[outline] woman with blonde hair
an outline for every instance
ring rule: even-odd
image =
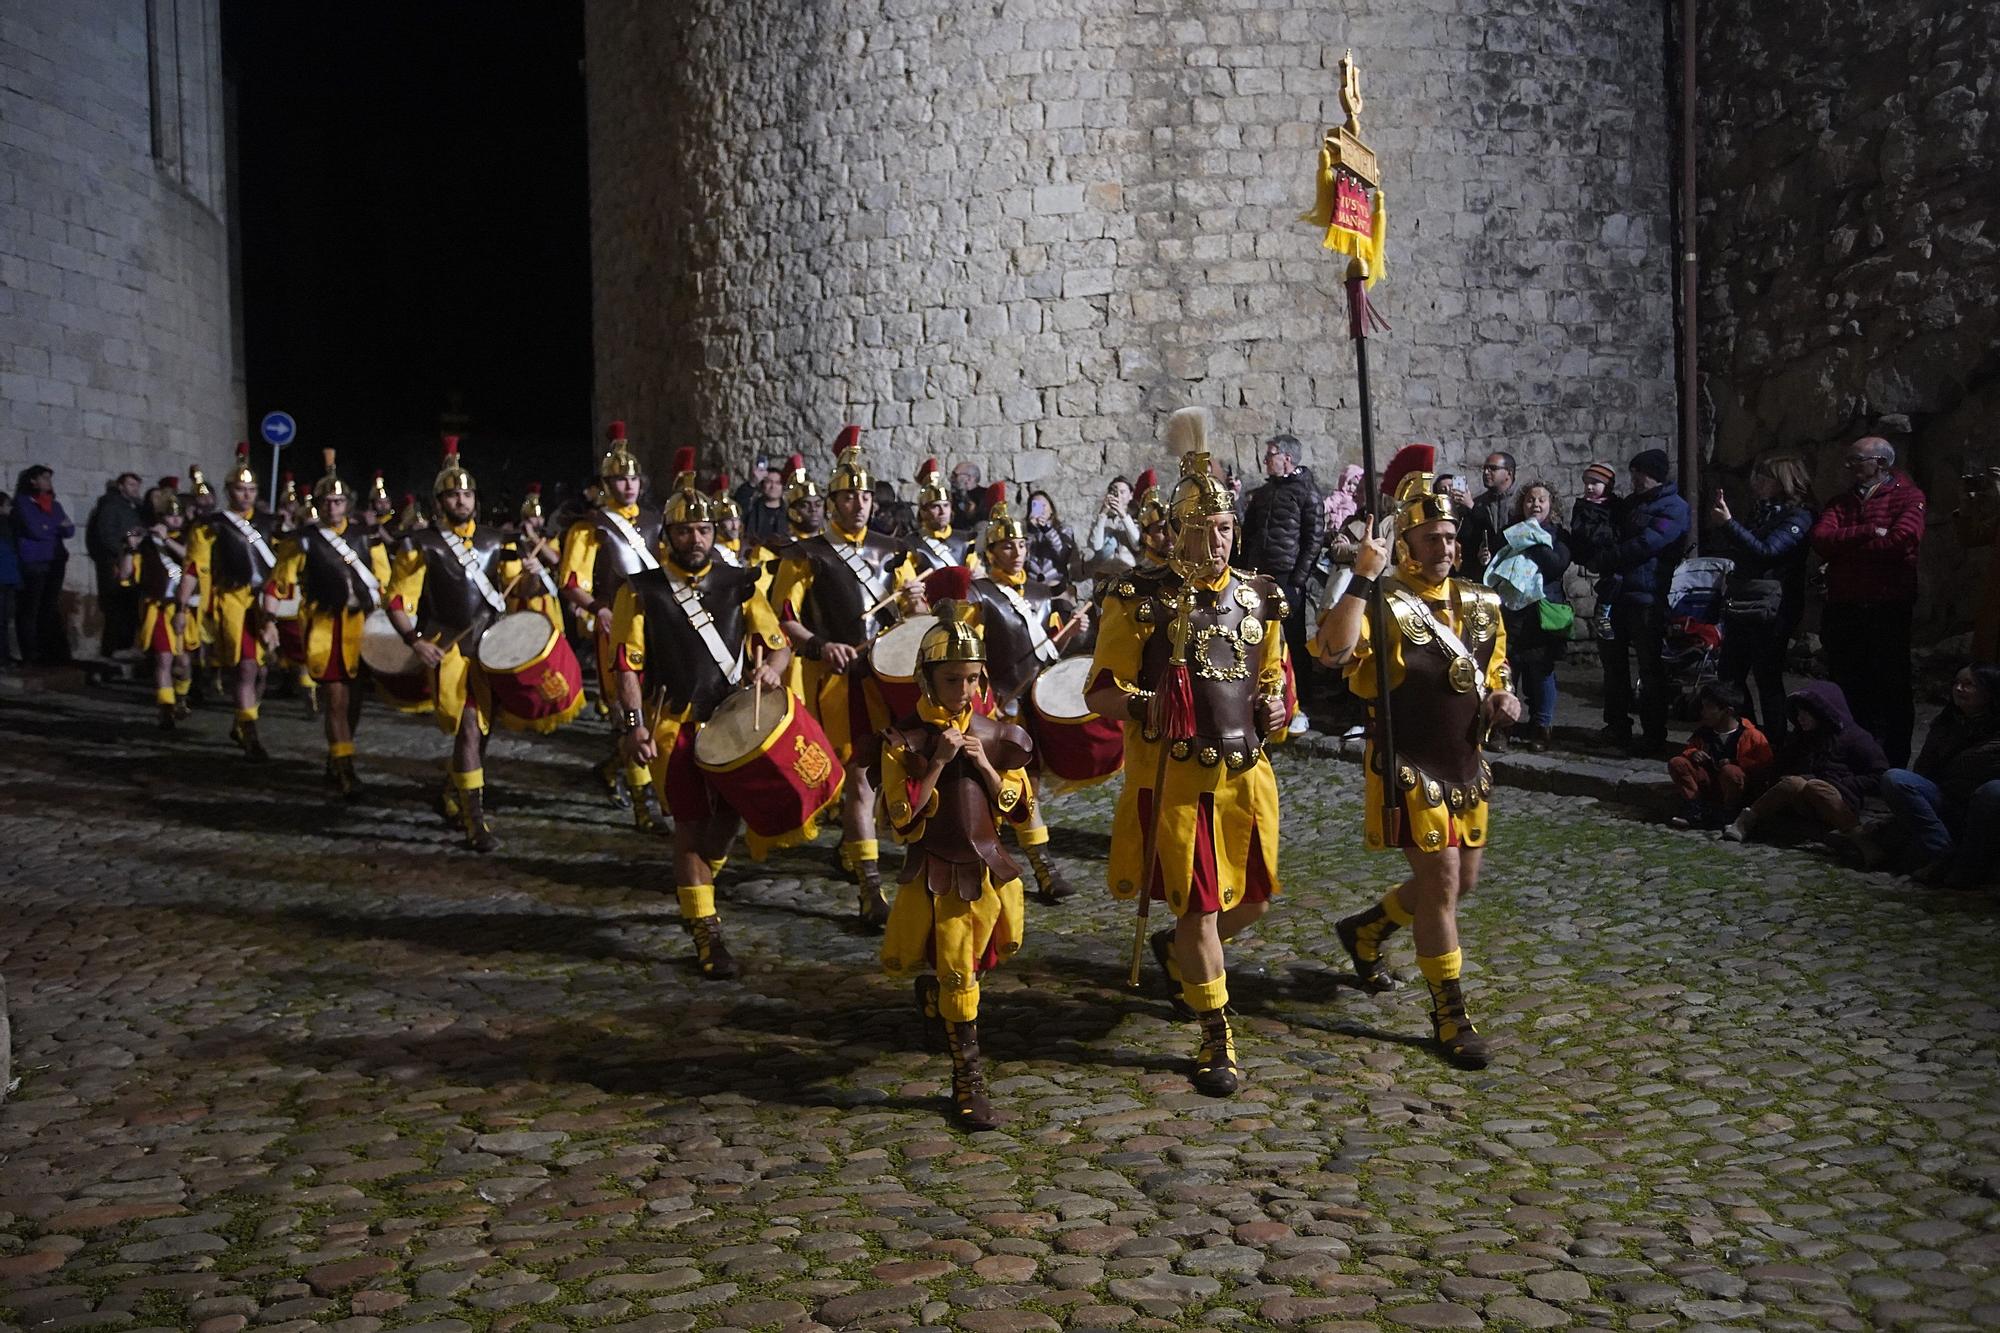
[[[1786,692],[1783,673],[1792,637],[1802,615],[1813,515],[1810,475],[1802,458],[1792,451],[1767,453],[1751,470],[1750,487],[1757,506],[1748,524],[1735,518],[1720,488],[1709,511],[1721,551],[1736,561],[1725,592],[1721,676],[1742,689],[1754,672],[1759,723],[1774,746],[1782,742],[1787,725]]]

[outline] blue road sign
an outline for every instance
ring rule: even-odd
[[[263,417],[260,424],[260,430],[263,440],[275,447],[282,447],[291,442],[296,435],[297,429],[294,419],[287,413],[280,411],[272,411]]]

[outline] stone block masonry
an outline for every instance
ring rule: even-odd
[[[1455,462],[1505,447],[1571,494],[1587,462],[1669,443],[1674,427],[1661,21],[1656,6],[1634,3],[1308,4],[1269,0],[1011,0],[969,7],[940,0],[843,0],[813,5],[587,3],[597,408],[628,420],[657,463],[683,442],[736,470],[752,455],[804,448],[824,474],[827,442],[843,420],[863,423],[877,472],[907,479],[924,455],[978,462],[989,476],[1038,477],[1070,514],[1087,513],[1104,476],[1157,464],[1160,417],[1187,402],[1211,407],[1222,459],[1255,473],[1267,434],[1290,429],[1323,473],[1359,455],[1353,363],[1338,292],[1343,266],[1295,216],[1309,204],[1319,134],[1340,117],[1335,66],[1350,45],[1363,68],[1364,132],[1384,160],[1391,219],[1390,276],[1375,292],[1395,331],[1372,346],[1381,439],[1439,441]]]
[[[0,16],[0,480],[11,490],[22,467],[43,462],[55,469],[59,497],[80,527],[71,547],[70,588],[81,595],[93,586],[80,528],[106,480],[128,469],[148,478],[184,473],[194,460],[218,474],[242,432],[230,291],[218,0],[116,0],[82,5],[63,0],[9,0]]]

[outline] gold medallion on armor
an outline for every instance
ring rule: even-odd
[[[1457,692],[1468,692],[1476,689],[1479,682],[1479,670],[1475,659],[1469,656],[1458,656],[1453,658],[1448,669],[1448,681]]]
[[[1246,583],[1238,583],[1234,592],[1234,596],[1239,606],[1250,612],[1256,612],[1260,607],[1263,599],[1258,592]]]
[[[1238,628],[1238,635],[1243,642],[1253,646],[1261,643],[1265,634],[1264,624],[1260,619],[1252,618],[1246,618]]]
[[[1243,639],[1226,627],[1218,626],[1204,626],[1195,632],[1193,648],[1189,655],[1194,673],[1202,678],[1224,680],[1238,680],[1248,678],[1248,649]],[[1219,639],[1232,650],[1233,662],[1228,665],[1218,665],[1210,655],[1210,644]]]

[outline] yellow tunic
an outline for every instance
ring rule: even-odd
[[[1164,789],[1158,833],[1157,863],[1168,905],[1176,917],[1187,913],[1193,885],[1197,841],[1205,837],[1214,851],[1217,896],[1223,911],[1239,905],[1251,880],[1249,866],[1254,841],[1259,861],[1259,878],[1276,895],[1279,814],[1276,778],[1267,760],[1233,774],[1225,764],[1205,765],[1195,760],[1167,758],[1164,768]],[[1125,722],[1124,783],[1115,815],[1107,878],[1114,897],[1134,898],[1146,874],[1144,845],[1147,828],[1141,805],[1151,807],[1154,782],[1161,769],[1162,743],[1146,740],[1138,723]],[[1091,674],[1093,688],[1105,671],[1127,693],[1137,689],[1145,647],[1154,632],[1167,626],[1140,622],[1134,614],[1141,601],[1118,596],[1115,591],[1105,600]],[[1281,619],[1265,619],[1255,673],[1261,695],[1282,694],[1288,662]],[[1225,594],[1244,577],[1229,569],[1218,580],[1198,585]],[[1203,796],[1210,797],[1213,812],[1203,829]]]
[[[460,640],[452,640],[434,673],[432,713],[442,733],[454,736],[461,728],[464,713],[470,704],[480,733],[489,733],[493,711],[489,681]],[[391,575],[385,586],[385,605],[398,605],[414,620],[421,605],[428,563],[424,550],[413,545],[397,553],[391,564]],[[495,579],[498,589],[514,589],[522,571],[522,562],[515,558],[501,561]],[[478,526],[475,520],[445,529],[440,513],[440,527],[470,544]],[[508,596],[508,610],[526,609],[518,598]]]
[[[338,630],[341,679],[352,680],[359,671],[363,628],[368,614],[367,610],[320,606],[309,598],[302,600],[301,613],[304,622],[308,672],[314,681],[325,681],[334,666],[335,637]],[[295,541],[280,556],[279,563],[267,582],[275,597],[289,597],[300,588],[306,556],[304,544]],[[392,577],[387,549],[381,542],[371,544],[368,559],[377,584],[386,588]],[[352,525],[345,520],[327,529],[344,537]]]
[[[795,655],[794,662],[799,674],[797,691],[822,726],[843,764],[852,757],[855,739],[853,690],[861,690],[867,717],[867,733],[879,731],[893,721],[874,681],[863,669],[851,676],[831,670],[824,662]],[[795,557],[781,560],[770,590],[769,603],[781,613],[788,604],[800,619],[815,577],[812,561]],[[898,587],[915,577],[912,561],[907,556],[889,572],[889,586]],[[858,534],[845,533],[830,525],[827,532],[836,539],[855,544],[866,539],[866,530]],[[818,633],[821,627],[808,626]]]
[[[242,645],[246,623],[250,621],[257,599],[257,591],[249,586],[225,589],[214,589],[210,575],[216,538],[211,524],[197,526],[189,540],[190,563],[201,571],[201,585],[207,594],[203,602],[204,637],[210,645],[210,662],[225,669],[236,666],[244,659]],[[239,515],[247,521],[254,517],[254,513]],[[261,659],[263,650],[259,645],[255,654]]]
[[[1458,813],[1445,804],[1431,805],[1420,788],[1404,793],[1404,818],[1415,846],[1425,850],[1439,850],[1448,845],[1483,847],[1487,839],[1488,803],[1483,800]],[[1396,572],[1404,584],[1428,602],[1450,602],[1444,611],[1433,605],[1432,612],[1470,647],[1478,647],[1472,640],[1467,609],[1472,603],[1466,593],[1490,597],[1482,588],[1456,580],[1430,585],[1407,563]],[[1378,697],[1371,616],[1364,616],[1355,654],[1344,670],[1350,688],[1358,697],[1372,701]],[[1381,777],[1376,771],[1376,749],[1372,740],[1364,750],[1364,771],[1366,776],[1365,843],[1370,850],[1386,850],[1382,824],[1384,797]],[[1496,613],[1491,618],[1495,640],[1484,682],[1488,690],[1507,689],[1505,620]],[[1401,686],[1404,676],[1404,640],[1394,615],[1389,616],[1391,642],[1388,674],[1392,692]],[[1459,596],[1450,595],[1453,582],[1461,585]],[[1319,630],[1313,636],[1314,651],[1318,651]],[[1437,648],[1425,644],[1419,651],[1435,652]]]
[[[596,523],[587,518],[573,523],[564,533],[556,581],[559,589],[577,588],[587,595],[595,597],[594,574],[601,538]],[[600,707],[608,712],[616,698],[616,682],[611,660],[611,638],[598,629],[592,617],[590,627],[596,650]],[[640,511],[638,503],[627,506],[599,506],[607,512],[615,513],[636,525]]]
[[[168,646],[167,651],[176,656],[191,652],[199,643],[196,623],[201,613],[200,603],[189,608],[185,631],[176,630],[174,622],[178,607],[175,602],[145,597],[142,601],[142,617],[136,644],[141,651],[153,652],[156,634],[163,634]],[[143,587],[142,568],[145,562],[159,558],[149,550],[143,549],[133,554],[132,583]],[[194,588],[197,596],[202,586],[190,562],[183,566],[182,578],[194,580]]]

